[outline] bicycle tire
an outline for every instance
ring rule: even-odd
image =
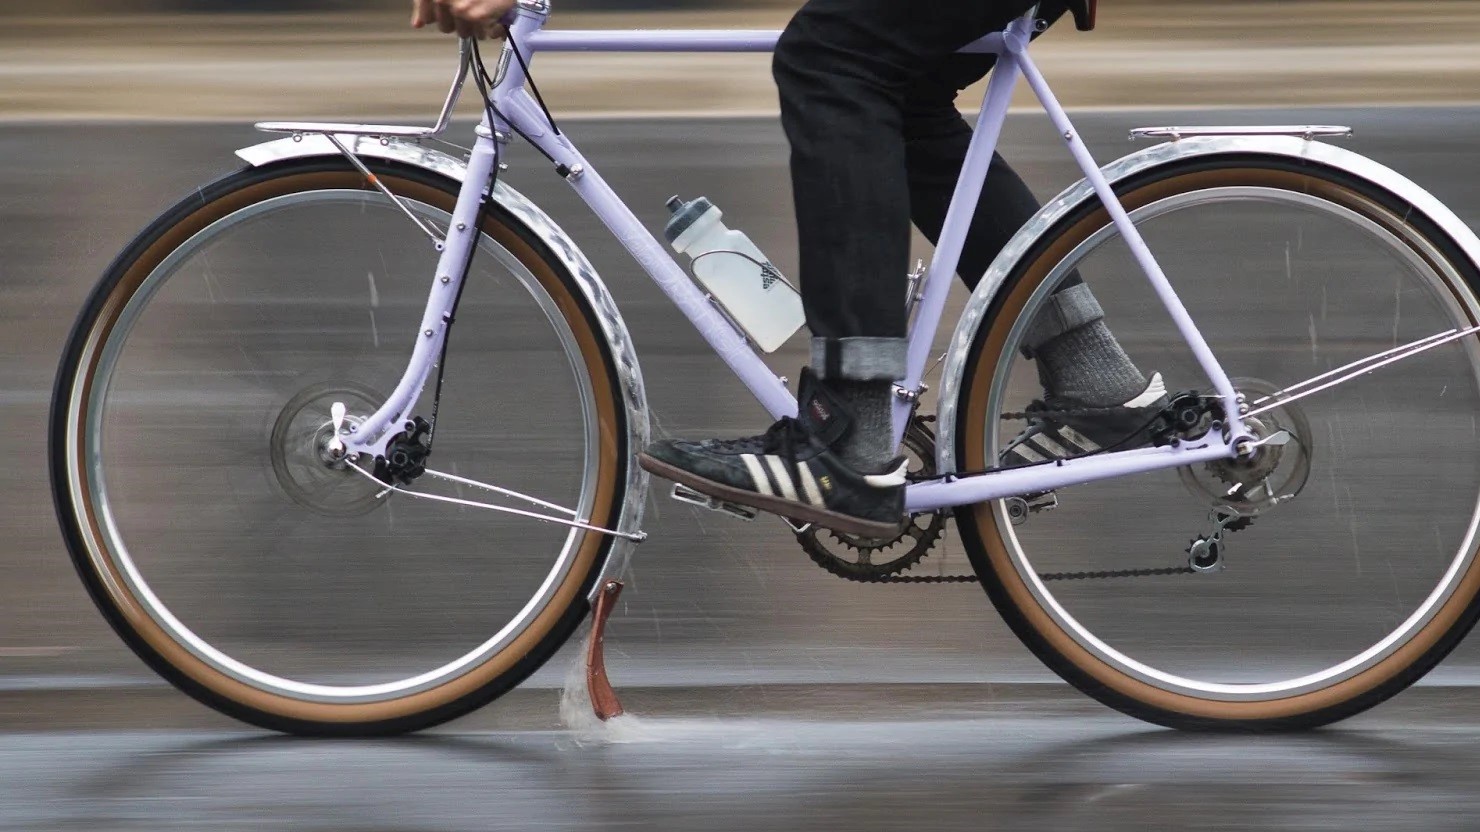
[[[158,624],[99,544],[98,507],[93,505],[81,461],[86,455],[82,414],[88,407],[101,346],[134,290],[172,251],[222,217],[279,196],[321,189],[375,191],[372,185],[344,159],[319,157],[239,170],[195,192],[164,213],[135,238],[110,265],[84,305],[65,347],[55,384],[50,419],[50,467],[55,507],[71,559],[96,606],[129,648],[162,677],[194,699],[226,715],[273,731],[312,736],[375,736],[417,731],[461,716],[504,695],[546,662],[573,634],[589,612],[588,597],[615,539],[608,535],[584,532],[568,572],[519,636],[474,667],[431,688],[377,701],[313,701],[251,686],[204,661]],[[613,526],[621,512],[631,454],[616,362],[599,330],[598,317],[559,258],[511,213],[494,201],[485,212],[484,237],[507,250],[537,278],[576,337],[599,419],[598,481],[589,522],[598,526]],[[403,196],[452,213],[461,183],[418,168],[382,160],[365,160],[380,182]]]
[[[1202,698],[1159,688],[1096,655],[1062,625],[1036,596],[1003,541],[1004,527],[996,501],[959,507],[956,512],[963,543],[983,587],[1000,615],[1023,644],[1062,679],[1105,705],[1148,722],[1183,730],[1282,731],[1314,728],[1350,717],[1389,699],[1424,676],[1458,645],[1480,617],[1480,562],[1473,545],[1457,554],[1470,565],[1455,578],[1451,594],[1421,629],[1375,665],[1325,687],[1290,696],[1259,701]],[[1320,163],[1279,155],[1244,152],[1185,159],[1149,169],[1114,185],[1128,212],[1173,195],[1226,186],[1288,188],[1330,199],[1377,222],[1402,224],[1430,247],[1424,256],[1442,258],[1472,291],[1480,291],[1480,269],[1439,225],[1406,200],[1366,180]],[[965,364],[957,423],[957,470],[980,470],[996,461],[987,459],[990,392],[997,374],[1004,371],[1009,333],[1034,293],[1062,259],[1110,221],[1104,207],[1091,196],[1075,207],[1033,243],[1008,274],[971,346]]]

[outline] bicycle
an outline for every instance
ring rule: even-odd
[[[62,357],[51,415],[51,477],[68,550],[93,599],[123,640],[157,672],[200,702],[253,724],[299,734],[383,734],[420,729],[470,712],[516,686],[566,642],[594,606],[601,625],[641,531],[648,481],[632,460],[649,439],[645,386],[631,335],[596,269],[545,212],[499,179],[503,147],[517,134],[547,158],[774,418],[795,414],[795,398],[743,335],[624,205],[542,105],[525,60],[542,51],[770,51],[776,31],[544,31],[548,2],[520,0],[495,71],[464,41],[457,75],[434,127],[270,122],[258,127],[289,136],[238,151],[248,166],[197,191],[156,220],[112,263],[83,309]],[[1008,626],[1052,671],[1098,701],[1148,721],[1181,728],[1289,729],[1331,723],[1377,704],[1425,675],[1461,640],[1480,614],[1474,416],[1480,396],[1480,240],[1432,195],[1380,164],[1322,141],[1351,131],[1323,126],[1138,128],[1135,137],[1169,139],[1099,168],[1028,53],[1042,22],[1032,12],[967,48],[999,55],[933,263],[911,278],[909,375],[896,385],[895,433],[915,458],[899,537],[867,541],[794,528],[816,560],[855,580],[900,580],[953,518],[979,581]],[[1005,470],[993,466],[1038,385],[1016,345],[1052,290],[1076,271],[1125,317],[1156,311],[1161,343],[1185,343],[1187,353],[1162,357],[1168,377],[1207,380],[1179,394],[1147,429],[1156,442],[1136,449],[1081,447],[1068,460]],[[1018,80],[1025,79],[1084,175],[1016,234],[971,295],[944,355],[929,360],[971,214]],[[394,575],[407,589],[396,605],[369,599],[331,619],[301,588],[319,569],[337,592],[354,574],[315,554],[332,549],[360,555],[353,569],[381,568],[372,543],[413,549],[424,559]],[[483,314],[481,367],[461,377],[494,381],[465,435],[452,428],[468,408],[442,408],[452,322]],[[465,160],[429,145],[447,129],[468,76],[478,87],[484,114]],[[442,533],[475,508],[497,550],[492,569],[463,568],[489,558]],[[491,599],[480,615],[409,609],[427,588]],[[259,583],[273,600],[236,622],[220,596]],[[400,297],[381,275],[425,274],[437,260],[426,304]],[[243,627],[277,636],[297,649],[264,656],[239,638]],[[403,635],[362,664],[371,617]],[[493,482],[429,467],[434,457],[476,460]],[[379,334],[417,321],[411,356]],[[322,347],[306,357],[286,348],[285,335],[310,332]],[[929,376],[939,371],[937,420],[920,411]],[[747,511],[682,489],[674,496],[732,515]],[[1080,29],[1094,28],[1094,0],[1070,3]],[[1160,539],[1179,524],[1198,532],[1189,546]],[[1166,275],[1212,294],[1185,302]],[[539,495],[516,490],[519,474],[539,481]],[[1229,377],[1215,347],[1250,376]],[[499,291],[463,299],[475,279]],[[1282,607],[1271,621],[1249,599]],[[1157,554],[1128,556],[1112,539]]]

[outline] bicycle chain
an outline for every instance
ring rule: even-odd
[[[1038,573],[1037,577],[1044,582],[1075,580],[1128,578],[1197,574],[1190,566],[1095,571]],[[897,583],[906,584],[939,584],[976,583],[980,579],[974,575],[955,575],[919,576],[905,575],[879,576],[871,578],[840,576],[850,581],[869,584]]]
[[[1038,578],[1044,582],[1070,580],[1103,579],[1164,576],[1187,574],[1197,574],[1189,565],[1180,567],[1170,567],[1082,572],[1038,573]]]
[[[869,584],[882,584],[886,583],[907,584],[939,584],[976,583],[980,580],[976,574],[970,575],[896,575],[865,577],[859,576],[839,576],[853,582]]]

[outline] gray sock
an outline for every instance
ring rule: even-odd
[[[1036,348],[1034,354],[1045,391],[1051,395],[1071,397],[1094,406],[1109,406],[1121,404],[1133,398],[1145,390],[1148,381],[1125,352],[1103,320],[1099,319],[1063,333]]]
[[[848,465],[865,474],[882,473],[895,456],[892,427],[892,381],[858,381],[830,379],[824,382],[827,388],[853,415],[853,428],[837,442],[833,449]]]

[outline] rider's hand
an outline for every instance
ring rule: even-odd
[[[457,33],[460,37],[501,38],[505,35],[505,27],[499,22],[514,6],[516,0],[412,0],[413,10],[411,25],[415,28],[421,28],[434,23],[442,33]]]

